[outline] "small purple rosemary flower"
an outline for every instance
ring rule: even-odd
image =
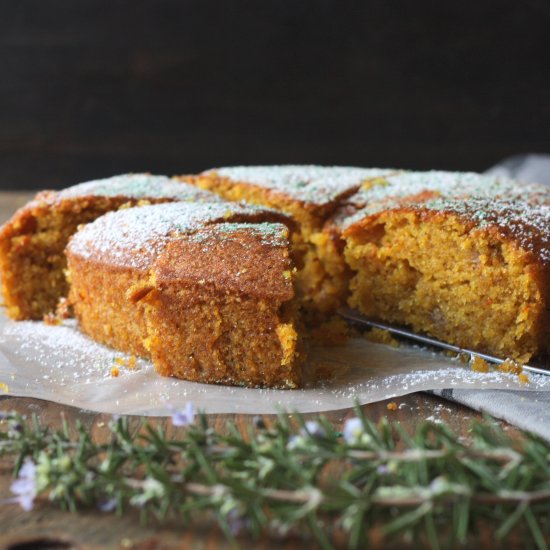
[[[295,449],[303,443],[303,437],[294,435],[292,435],[288,438],[287,445],[287,449],[289,450],[293,450]]]
[[[195,414],[194,407],[192,403],[188,402],[183,409],[175,411],[172,415],[172,422],[173,426],[177,427],[181,427],[190,425],[194,423]]]
[[[100,511],[105,512],[111,512],[116,508],[117,502],[116,498],[105,498],[98,501],[97,507]]]
[[[228,513],[226,518],[231,532],[235,537],[242,533],[249,531],[251,527],[251,523],[249,519],[242,515],[238,510],[234,508]]]
[[[378,466],[376,470],[379,475],[388,475],[390,472],[390,470],[387,465],[383,464],[382,464]]]
[[[349,444],[353,444],[358,442],[364,432],[363,424],[360,418],[356,417],[353,417],[346,420],[343,430],[343,436],[345,441]]]
[[[302,435],[309,435],[315,438],[322,438],[326,436],[325,431],[319,423],[315,421],[306,421],[304,430],[302,428]]]
[[[10,501],[17,503],[26,511],[32,510],[35,499],[37,495],[36,472],[36,465],[31,459],[27,458],[20,470],[17,479],[11,484],[10,489],[16,496]]]

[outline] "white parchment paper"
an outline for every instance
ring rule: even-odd
[[[40,322],[12,322],[0,313],[0,393],[44,399],[98,412],[162,416],[190,401],[198,408],[210,413],[271,413],[281,408],[303,412],[316,412],[346,408],[354,405],[356,400],[363,404],[418,391],[444,388],[550,390],[550,377],[529,375],[529,384],[521,384],[516,376],[495,372],[478,374],[456,361],[435,353],[411,347],[393,348],[356,339],[342,347],[316,347],[312,350],[310,362],[321,366],[332,374],[328,380],[310,382],[301,390],[263,390],[201,384],[160,377],[148,361],[138,360],[135,370],[121,366],[119,377],[113,377],[111,370],[116,358],[124,358],[123,354],[95,343],[79,333],[72,320],[61,326],[50,326]]]

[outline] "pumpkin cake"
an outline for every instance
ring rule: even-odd
[[[129,353],[150,358],[159,373],[195,381],[260,387],[293,388],[301,386],[304,357],[300,317],[311,328],[347,301],[367,316],[411,327],[457,345],[523,361],[548,347],[548,316],[550,293],[550,191],[545,187],[471,173],[431,172],[398,172],[390,170],[287,165],[283,166],[220,168],[189,178],[191,186],[178,179],[137,174],[82,184],[61,192],[44,192],[17,213],[0,231],[0,268],[8,314],[15,319],[43,317],[67,291],[81,330],[97,341]],[[225,199],[253,204],[227,203]]]
[[[370,212],[345,230],[345,258],[355,274],[351,282],[350,305],[369,317],[406,325],[456,345],[522,361],[549,348],[550,266],[550,205],[484,197],[467,199],[451,198],[390,206],[384,202],[371,205]]]
[[[173,203],[132,208],[110,213],[85,226],[72,237],[67,248],[68,266],[71,285],[69,298],[82,331],[98,341],[120,350],[150,358],[159,373],[194,381],[260,387],[292,388],[300,386],[304,355],[300,349],[292,256],[290,252],[288,219],[279,213],[260,208],[235,205]]]
[[[68,287],[64,272],[66,265],[64,250],[69,238],[80,224],[88,223],[105,213],[123,206],[174,201],[214,201],[219,200],[215,195],[199,190],[195,187],[163,176],[154,176],[147,174],[129,174],[80,184],[59,192],[43,190],[33,200],[15,213],[13,217],[0,229],[0,275],[4,302],[8,316],[16,320],[39,319],[56,308],[59,298],[67,295]]]
[[[240,201],[271,207],[291,215],[298,225],[293,241],[298,263],[297,285],[301,298],[303,308],[308,314],[309,320],[323,320],[341,304],[335,299],[332,281],[339,276],[340,263],[334,265],[332,251],[324,246],[329,237],[321,230],[326,221],[344,200],[362,188],[370,188],[381,178],[395,172],[395,170],[332,166],[296,165],[280,165],[276,166],[243,166],[219,168],[206,171],[196,177],[184,177],[201,188],[217,193],[227,200]]]

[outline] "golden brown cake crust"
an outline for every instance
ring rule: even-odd
[[[208,285],[213,291],[237,293],[281,303],[290,300],[295,296],[292,280],[292,267],[288,249],[288,231],[283,231],[279,223],[266,223],[253,224],[239,223],[223,223],[206,228],[184,239],[178,239],[169,243],[153,265],[156,283],[161,285],[172,280],[184,280],[201,286]]]
[[[408,204],[386,209],[381,209],[349,227],[343,234],[347,237],[351,237],[360,233],[364,227],[376,224],[379,217],[385,214],[414,212],[421,221],[428,221],[432,218],[453,214],[460,218],[468,231],[479,229],[494,232],[500,239],[514,241],[523,249],[533,255],[537,263],[544,265],[550,264],[550,205],[544,204],[531,204],[527,202],[486,197],[471,197],[467,200],[459,198],[442,198],[424,202]]]
[[[335,204],[343,197],[357,190],[364,182],[390,174],[395,171],[386,169],[333,166],[299,165],[274,165],[272,166],[240,166],[219,168],[203,172],[200,177],[210,177],[228,180],[236,184],[245,184],[271,192],[311,207],[323,207]]]

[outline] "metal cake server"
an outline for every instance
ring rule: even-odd
[[[346,320],[352,323],[385,330],[392,334],[434,347],[459,353],[465,353],[480,357],[488,362],[495,364],[502,364],[506,360],[483,353],[452,345],[427,336],[415,333],[405,328],[390,325],[368,319],[356,311],[348,308],[340,308],[337,313]],[[523,370],[528,372],[550,376],[550,365],[546,364],[541,366],[529,365],[522,365]]]

